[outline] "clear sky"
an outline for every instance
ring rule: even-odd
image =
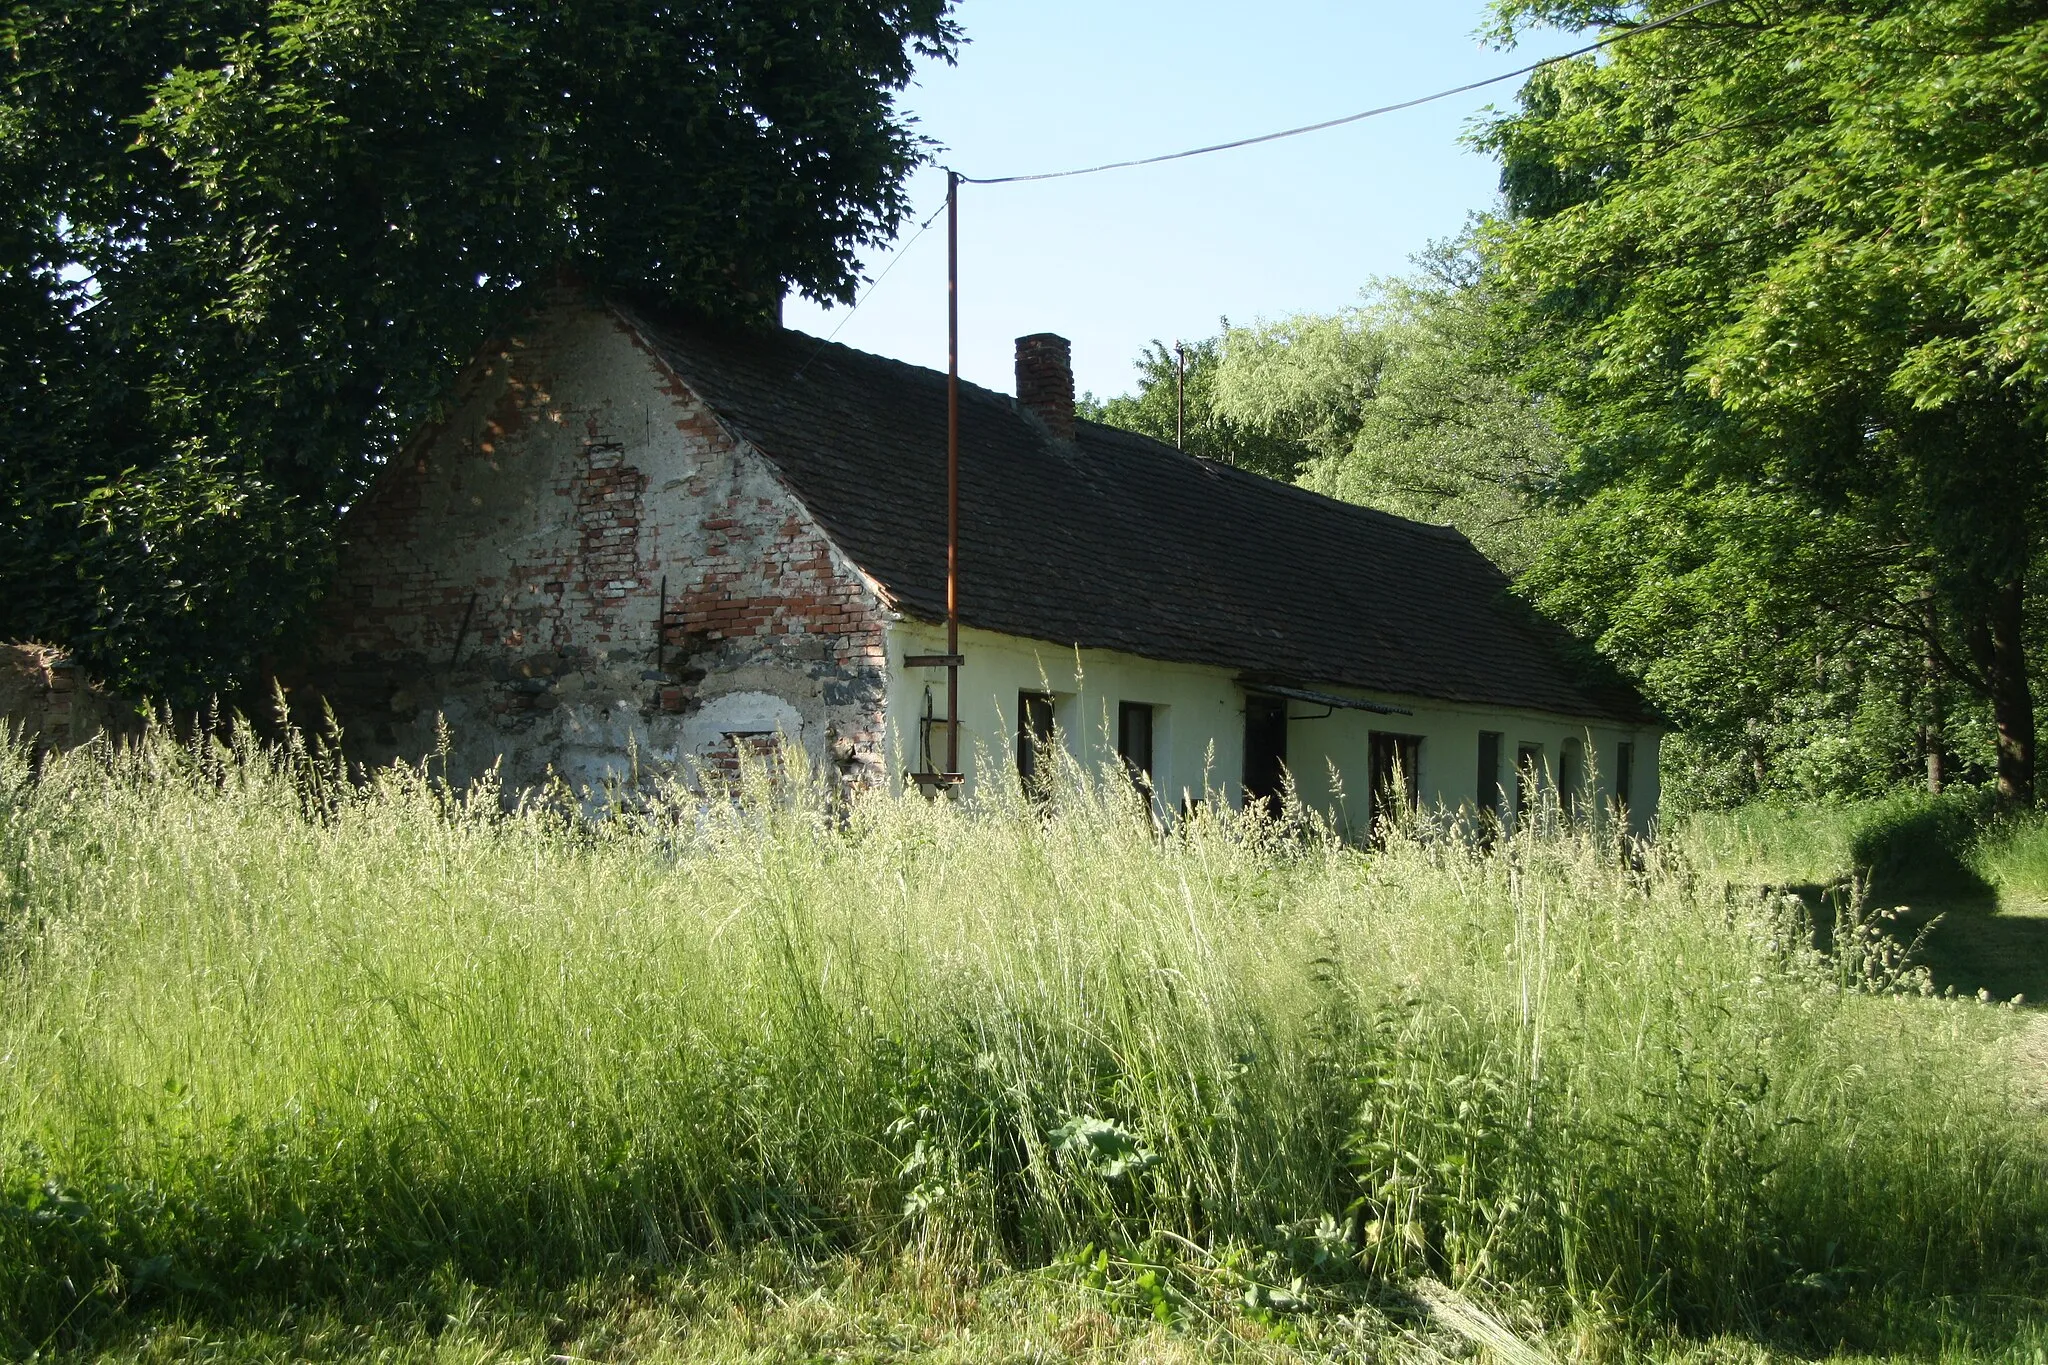
[[[1133,360],[1147,340],[1214,335],[1220,316],[1239,322],[1346,305],[1372,277],[1406,271],[1412,254],[1494,201],[1496,166],[1461,145],[1460,134],[1486,106],[1510,107],[1517,81],[1303,138],[1157,166],[1038,184],[963,187],[961,204],[962,376],[1008,393],[1015,336],[1049,330],[1072,339],[1078,388],[1106,397],[1133,387]],[[1384,0],[965,0],[957,13],[968,39],[956,67],[927,63],[903,101],[947,163],[972,176],[1028,173],[1160,153],[1330,118],[1501,73],[1584,40],[1543,33],[1510,53],[1481,46],[1484,0],[1397,4]],[[940,217],[846,322],[837,341],[942,370],[945,363],[944,218]],[[786,325],[824,336],[845,314],[792,298]],[[926,169],[910,185],[919,219],[943,203],[943,173]],[[886,262],[890,247],[869,257],[870,277]]]

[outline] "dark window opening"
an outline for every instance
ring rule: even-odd
[[[1131,779],[1149,792],[1153,788],[1154,758],[1154,709],[1150,704],[1126,701],[1120,702],[1118,712],[1117,750]]]
[[[1565,821],[1575,821],[1581,817],[1585,779],[1584,745],[1578,739],[1568,739],[1562,744],[1557,775],[1559,807]]]
[[[1481,731],[1479,737],[1476,788],[1476,807],[1481,816],[1482,832],[1492,829],[1500,820],[1503,794],[1501,787],[1501,760],[1504,736],[1499,732]]]
[[[1625,822],[1632,802],[1632,784],[1635,746],[1633,742],[1623,741],[1616,744],[1613,779],[1614,787],[1614,801],[1617,817]]]
[[[1287,700],[1283,698],[1253,695],[1246,698],[1242,784],[1246,810],[1262,802],[1272,814],[1279,814],[1286,772],[1287,732]]]
[[[1038,692],[1020,692],[1018,700],[1019,727],[1016,754],[1020,779],[1027,792],[1040,796],[1047,791],[1053,776],[1052,747],[1055,741],[1055,703],[1052,695]]]
[[[1526,827],[1534,820],[1540,808],[1544,765],[1544,751],[1540,744],[1523,743],[1517,746],[1516,775],[1516,816],[1518,825]]]
[[[1379,838],[1383,826],[1419,809],[1420,736],[1374,731],[1369,733],[1370,820],[1375,839]]]

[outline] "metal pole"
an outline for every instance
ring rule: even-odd
[[[948,486],[947,607],[948,696],[946,773],[951,777],[959,773],[958,613],[957,609],[959,514],[958,436],[959,422],[958,367],[958,173],[947,170],[948,259],[948,355],[947,480]]]
[[[1180,341],[1176,340],[1174,348],[1176,357],[1176,449],[1184,449],[1184,386],[1185,364],[1184,349]]]

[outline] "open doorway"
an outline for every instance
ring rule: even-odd
[[[1530,828],[1536,820],[1542,807],[1545,771],[1547,766],[1542,744],[1524,742],[1517,745],[1516,772],[1516,822],[1518,828]]]
[[[1369,817],[1373,841],[1380,842],[1386,826],[1419,809],[1419,776],[1422,736],[1373,731],[1369,734]]]
[[[1504,795],[1501,784],[1501,765],[1504,736],[1501,732],[1481,731],[1479,735],[1475,806],[1479,836],[1483,844],[1490,844],[1501,826]]]
[[[1584,743],[1576,738],[1566,738],[1561,745],[1557,772],[1558,800],[1561,816],[1568,823],[1575,823],[1586,815],[1585,788],[1588,774]]]
[[[1629,825],[1629,814],[1633,801],[1633,779],[1635,748],[1633,741],[1620,741],[1615,747],[1613,781],[1613,815],[1626,832]]]
[[[1287,740],[1287,702],[1285,698],[1251,695],[1246,697],[1242,782],[1245,809],[1250,810],[1255,802],[1264,804],[1270,813],[1279,814],[1286,772]]]
[[[1056,741],[1055,700],[1051,693],[1019,692],[1018,705],[1019,724],[1016,747],[1016,759],[1020,782],[1026,794],[1036,799],[1042,799],[1049,795],[1054,776],[1053,747]]]
[[[1116,747],[1127,774],[1140,789],[1149,795],[1155,788],[1155,708],[1149,703],[1121,701],[1118,708]]]

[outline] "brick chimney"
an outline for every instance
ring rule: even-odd
[[[1016,396],[1020,407],[1037,416],[1056,439],[1073,440],[1075,432],[1075,396],[1070,343],[1066,338],[1050,333],[1040,333],[1016,338]]]

